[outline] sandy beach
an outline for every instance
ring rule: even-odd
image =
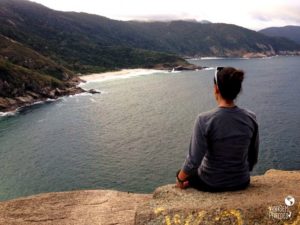
[[[157,73],[164,73],[168,72],[163,70],[145,69],[123,69],[123,70],[111,72],[99,73],[92,74],[88,75],[80,76],[81,79],[87,82],[95,82],[109,80],[122,78],[126,78],[143,75],[147,75]]]

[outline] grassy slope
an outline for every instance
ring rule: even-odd
[[[31,91],[36,93],[43,94],[44,90],[42,89],[47,88],[63,87],[65,85],[61,81],[53,77],[43,74],[37,72],[17,65],[11,63],[7,60],[0,58],[0,72],[1,76],[0,79],[0,96],[5,97],[9,97],[11,98],[24,95],[26,91]]]
[[[47,58],[27,47],[0,34],[0,96],[5,97],[11,97],[22,96],[26,91],[30,91],[38,93],[42,93],[44,88],[54,88],[58,87],[63,88],[66,84],[65,82],[74,76],[74,73],[67,69],[57,64],[50,59]]]
[[[46,74],[54,77],[60,80],[68,80],[74,76],[73,72],[59,65],[52,60],[25,46],[24,45],[6,37],[0,34],[0,56],[1,56],[12,63],[26,68],[30,70],[33,70],[42,74]]]

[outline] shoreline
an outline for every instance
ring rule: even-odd
[[[55,101],[62,97],[67,96],[73,96],[84,93],[96,94],[101,92],[97,90],[93,89],[84,89],[82,86],[87,83],[94,82],[99,82],[108,80],[121,79],[157,73],[168,73],[168,71],[164,70],[148,69],[139,68],[135,69],[123,69],[118,71],[114,71],[101,73],[97,73],[79,76],[75,77],[75,82],[73,82],[71,87],[64,89],[59,89],[57,88],[53,89],[49,89],[47,94],[42,95],[37,93],[30,92],[26,93],[26,95],[13,98],[4,98],[0,97],[0,105],[3,109],[0,110],[0,117],[13,116],[25,107],[29,107],[36,104],[43,104],[50,101]]]
[[[59,94],[52,96],[46,96],[48,97],[40,96],[33,96],[29,94],[28,94],[24,96],[19,96],[15,98],[1,98],[0,96],[1,103],[2,105],[6,104],[6,108],[0,111],[0,117],[13,116],[23,109],[23,108],[28,107],[39,104],[44,104],[44,103],[56,101],[65,96],[71,96],[87,92],[89,92],[77,87],[71,90],[73,90],[76,92],[71,92],[67,93]]]
[[[44,104],[57,101],[63,98],[63,97],[67,97],[78,96],[84,94],[92,95],[95,94],[100,94],[101,92],[97,90],[94,89],[86,90],[79,87],[76,87],[76,90],[79,90],[75,93],[70,93],[63,95],[59,95],[52,98],[48,98],[32,99],[34,100],[29,99],[28,101],[24,101],[20,103],[19,102],[14,105],[10,106],[4,111],[0,111],[0,118],[3,117],[14,116],[19,112],[26,108],[26,107],[30,107],[35,105]],[[24,98],[22,97],[17,97],[20,98]]]
[[[128,78],[138,76],[148,75],[158,73],[167,73],[169,72],[165,70],[151,69],[138,68],[134,69],[123,69],[116,71],[106,72],[100,73],[96,73],[85,75],[83,75],[79,76],[80,79],[84,81],[84,83],[95,82],[105,81],[109,80],[120,79]],[[81,85],[82,83],[78,84]]]

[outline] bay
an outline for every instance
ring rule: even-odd
[[[157,73],[149,75],[87,83],[83,87],[98,89],[103,93],[99,95],[81,95],[63,98],[57,101],[40,104],[25,108],[15,115],[0,118],[0,201],[45,192],[63,191],[83,189],[112,189],[124,191],[146,193],[152,192],[156,187],[175,182],[175,172],[181,167],[187,151],[194,121],[198,114],[216,107],[213,92],[213,69],[175,73]],[[261,59],[201,59],[190,61],[198,65],[210,67],[223,66],[232,66],[243,69],[246,73],[243,90],[237,101],[238,106],[247,108],[256,113],[260,128],[261,143],[258,163],[252,174],[263,174],[267,169],[300,170],[300,109],[299,102],[300,70],[299,57],[294,57],[276,57]]]

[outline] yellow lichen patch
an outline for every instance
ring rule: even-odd
[[[198,212],[198,214],[194,222],[193,223],[193,224],[198,225],[203,219],[207,212],[203,210],[203,211]],[[187,223],[186,225],[188,225]]]
[[[240,211],[233,209],[229,210],[222,211],[220,215],[215,217],[215,220],[219,220],[224,217],[228,217],[233,216],[235,217],[237,221],[237,225],[242,225],[243,223],[242,217],[241,216]]]
[[[172,225],[171,222],[170,216],[166,215],[165,218],[166,225]]]
[[[156,214],[158,214],[165,210],[164,208],[160,207],[159,207],[155,209],[154,212]]]
[[[175,214],[173,218],[174,224],[176,225],[180,225],[181,223],[181,216],[179,214]]]
[[[204,217],[207,212],[203,210],[201,211],[199,211],[194,217],[192,213],[191,213],[186,216],[185,217],[185,213],[179,214],[181,213],[176,213],[173,217],[170,215],[164,215],[165,223],[167,225],[197,225],[202,221]],[[157,215],[165,211],[165,209],[161,207],[154,209],[154,213]]]
[[[191,213],[190,213],[186,216],[185,217],[185,213],[177,213],[172,216],[173,215],[167,215],[169,214],[164,215],[165,223],[167,225],[196,225],[200,224],[204,217],[207,213],[208,212],[204,210],[200,210],[195,216]],[[215,221],[218,221],[223,218],[234,217],[238,223],[235,224],[239,225],[243,225],[243,220],[240,211],[235,209],[231,209],[229,210],[225,210],[215,217]],[[155,214],[157,215],[165,211],[165,209],[161,207],[157,207],[159,208],[154,209]]]

